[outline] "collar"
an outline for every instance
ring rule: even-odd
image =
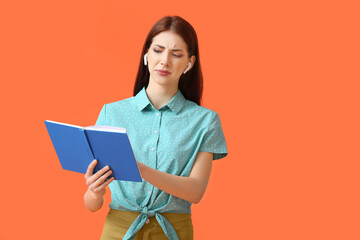
[[[178,91],[175,95],[167,104],[162,107],[163,108],[166,106],[172,111],[176,114],[180,112],[181,109],[185,103],[186,100],[182,94],[180,90],[178,90]],[[144,110],[149,104],[152,105],[146,93],[145,88],[144,86],[142,89],[135,97],[136,104],[139,110],[140,111]]]

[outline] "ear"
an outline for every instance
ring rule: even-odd
[[[191,62],[191,66],[189,70],[187,71],[190,71],[193,67],[196,60],[196,59],[195,55],[192,55],[189,60]]]

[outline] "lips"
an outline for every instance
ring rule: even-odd
[[[170,72],[166,70],[155,70],[161,75],[166,75],[170,74]]]

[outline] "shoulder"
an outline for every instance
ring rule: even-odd
[[[119,100],[117,101],[104,104],[104,107],[106,110],[107,111],[119,110],[130,109],[133,107],[134,107],[134,97],[130,97],[122,100]]]
[[[129,121],[136,116],[136,113],[139,112],[137,106],[133,101],[134,97],[130,97],[122,100],[117,101],[104,104],[100,113],[98,123],[100,125],[117,126],[122,127],[126,127],[125,124]]]
[[[217,112],[208,108],[201,106],[200,106],[194,102],[187,100],[186,101],[184,105],[184,111],[189,115],[193,117],[191,118],[201,119],[202,122],[209,124],[219,119],[219,116]]]

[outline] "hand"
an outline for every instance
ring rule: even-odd
[[[114,179],[114,177],[109,178],[111,179],[107,179],[111,174],[112,172],[109,166],[104,167],[94,174],[93,175],[93,171],[97,163],[96,159],[89,164],[87,171],[85,175],[86,183],[88,186],[88,191],[92,193],[92,196],[96,199],[102,198],[106,191],[106,186],[111,183]]]

